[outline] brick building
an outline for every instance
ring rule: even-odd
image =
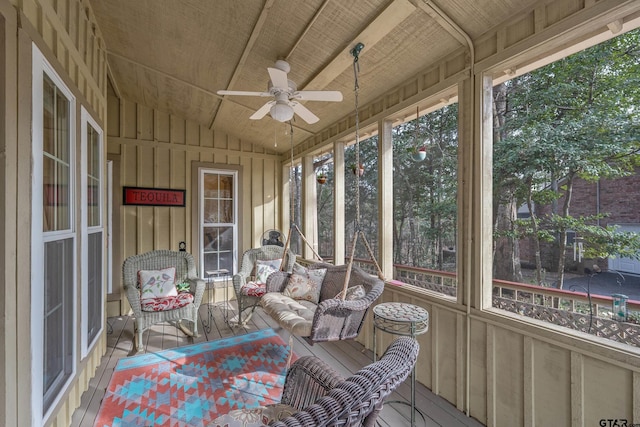
[[[636,173],[627,177],[620,178],[613,180],[602,179],[595,182],[588,182],[582,179],[577,179],[574,183],[571,203],[569,211],[571,215],[575,217],[602,214],[607,216],[599,221],[600,226],[617,225],[620,231],[631,231],[640,233],[640,169],[636,169]],[[640,274],[640,261],[629,258],[610,258],[605,260],[596,260],[600,267],[626,272]],[[570,271],[582,272],[585,267],[589,268],[594,264],[594,260],[586,260],[578,261],[578,247],[575,251],[576,257],[574,261],[574,234],[570,232],[568,236],[567,259],[566,268]],[[557,244],[548,244],[542,249],[543,265],[549,271],[557,271]],[[520,243],[520,256],[522,264],[535,264],[533,244],[529,239],[523,239]],[[551,211],[551,206],[538,207],[537,213],[540,218]],[[564,197],[558,200],[558,206],[562,206],[564,202]]]

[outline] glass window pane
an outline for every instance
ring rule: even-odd
[[[101,328],[102,322],[102,232],[89,234],[88,239],[88,287],[87,291],[88,295],[87,301],[88,305],[88,316],[87,343],[93,342]]]
[[[359,162],[363,168],[358,178],[353,170],[356,163],[356,145],[351,145],[345,149],[345,160],[347,167],[345,174],[345,237],[346,253],[350,255],[353,236],[357,228],[356,183],[357,177],[359,182],[359,194],[360,228],[365,234],[368,242],[375,256],[378,257],[378,210],[377,199],[378,189],[377,180],[378,158],[377,147],[378,137],[374,136],[359,143]],[[370,260],[366,246],[360,241],[356,246],[355,257]],[[368,267],[361,264],[360,266],[368,270],[375,269],[372,264]]]
[[[205,245],[204,247],[205,271],[216,270],[224,268],[231,271],[233,259],[233,227],[204,227],[203,232],[203,236]]]
[[[234,222],[233,213],[233,200],[222,200],[220,203],[220,216],[218,222],[223,223],[230,223]]]
[[[56,91],[56,110],[55,114],[56,132],[56,157],[58,157],[60,161],[68,164],[70,152],[69,121],[69,101],[58,91]]]
[[[329,259],[333,258],[333,246],[334,238],[333,234],[334,226],[334,193],[332,184],[334,180],[334,172],[333,153],[331,152],[313,160],[315,164],[323,165],[316,169],[317,191],[317,211],[318,233],[318,253],[324,259]],[[321,177],[327,177],[323,180]]]
[[[222,175],[221,177],[220,175],[220,193],[219,197],[222,198],[232,198],[233,196],[233,178],[230,176],[226,176]]]
[[[218,174],[204,174],[203,190],[203,194],[205,198],[209,198],[218,197]]]
[[[45,153],[54,154],[55,137],[55,128],[54,123],[55,113],[54,104],[56,87],[49,78],[45,76],[44,78],[43,93],[43,150]]]
[[[638,300],[640,295],[634,288],[640,265],[640,219],[637,201],[640,170],[636,161],[638,147],[637,130],[640,95],[637,90],[638,57],[629,54],[638,44],[640,30],[636,29],[508,80],[497,82],[486,96],[493,101],[493,257],[492,306],[528,317],[637,347],[639,310],[635,307],[619,311],[623,299]],[[610,303],[597,302],[599,298],[609,298]]]
[[[69,204],[71,199],[70,172],[70,148],[71,142],[69,124],[70,102],[57,88],[53,82],[45,75],[43,79],[43,210],[43,231],[54,231],[70,229],[71,225],[71,210]]]
[[[204,200],[203,215],[204,223],[216,223],[220,222],[219,219],[218,204],[218,200]]]
[[[101,225],[100,210],[101,203],[100,196],[100,187],[101,183],[100,168],[100,161],[101,155],[99,133],[89,124],[87,124],[87,197],[88,227],[97,226]]]
[[[44,394],[44,411],[51,404],[72,372],[73,360],[73,308],[73,288],[74,284],[73,269],[74,261],[73,254],[73,238],[45,243],[44,277],[45,307],[43,331],[44,329],[44,340],[43,344],[44,352],[44,374],[43,378]]]
[[[458,123],[458,105],[454,103],[399,125],[393,128],[394,164],[394,259],[396,279],[415,286],[453,296],[457,296],[457,279],[450,274],[456,272],[457,207]]]

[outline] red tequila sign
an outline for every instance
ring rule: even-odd
[[[123,187],[123,204],[126,205],[153,206],[172,206],[185,207],[185,190],[147,188],[135,187]]]

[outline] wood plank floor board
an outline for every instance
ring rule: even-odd
[[[246,327],[230,326],[224,322],[224,305],[214,304],[211,308],[211,324],[209,330],[204,328],[209,318],[208,306],[204,302],[199,311],[198,337],[189,337],[171,323],[156,324],[143,334],[144,348],[146,352],[155,351],[240,335],[264,329],[273,328],[288,343],[289,333],[278,326],[261,308],[257,308]],[[90,381],[88,390],[82,395],[80,407],[73,414],[71,427],[92,427],[94,423],[107,387],[118,361],[122,358],[137,354],[134,344],[134,319],[126,315],[107,319],[112,329],[107,335],[107,348],[94,378]],[[366,349],[358,342],[353,340],[340,342],[316,343],[312,345],[302,338],[293,336],[293,350],[297,356],[312,355],[319,357],[341,375],[346,377],[372,362],[372,352]],[[416,406],[426,414],[425,422],[416,413],[416,425],[430,427],[439,426],[448,427],[483,426],[479,422],[466,416],[443,398],[432,393],[424,386],[416,384]],[[385,405],[378,419],[378,425],[384,427],[402,427],[410,425],[410,410],[408,405],[393,403]],[[410,400],[410,384],[408,379],[387,400]],[[230,315],[235,315],[235,309]]]

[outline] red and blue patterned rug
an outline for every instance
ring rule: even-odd
[[[272,328],[229,338],[124,358],[118,362],[102,402],[95,427],[169,426],[173,427],[205,426],[213,419],[234,409],[251,408],[279,402],[285,377],[290,348]]]

